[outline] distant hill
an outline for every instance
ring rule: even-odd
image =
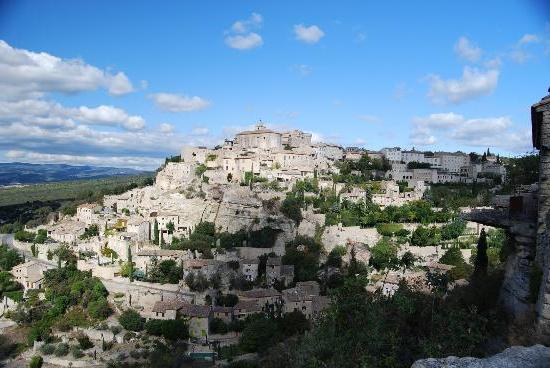
[[[125,168],[86,166],[76,166],[61,164],[34,164],[13,162],[15,163],[0,163],[0,186],[23,184],[32,184],[54,182],[72,180],[102,178],[116,176],[124,176],[144,174],[149,172]]]

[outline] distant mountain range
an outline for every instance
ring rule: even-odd
[[[0,186],[23,184],[32,184],[72,180],[101,178],[115,176],[124,176],[144,174],[149,172],[125,168],[86,166],[76,166],[61,164],[34,164],[14,162],[15,163],[0,163]]]

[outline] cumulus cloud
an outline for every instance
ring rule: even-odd
[[[466,66],[460,79],[450,79],[446,80],[435,74],[429,75],[427,79],[430,85],[430,89],[428,95],[434,103],[457,103],[492,93],[495,89],[498,83],[499,75],[499,70],[495,69],[489,69],[485,71]]]
[[[192,129],[192,135],[199,136],[205,136],[209,134],[209,129],[205,127],[196,127]]]
[[[159,128],[160,132],[165,134],[169,134],[173,133],[174,130],[174,126],[172,124],[166,123],[161,123],[159,126]]]
[[[263,44],[263,39],[258,33],[252,31],[261,28],[263,21],[263,17],[259,14],[253,12],[248,19],[236,21],[226,33],[225,41],[226,45],[232,48],[240,50],[246,50],[256,48]]]
[[[294,30],[295,38],[300,41],[310,44],[314,44],[318,42],[322,38],[323,38],[325,34],[317,25],[305,26],[303,24],[294,25]]]
[[[263,18],[260,14],[253,12],[248,19],[244,20],[239,20],[233,23],[231,30],[235,33],[245,33],[252,29],[257,28],[261,26],[263,22]]]
[[[476,45],[471,42],[467,37],[461,36],[454,46],[455,53],[461,58],[470,62],[477,62],[480,58],[482,53],[482,49]]]
[[[256,33],[252,32],[245,35],[240,35],[228,36],[225,38],[225,42],[229,47],[240,50],[245,50],[255,48],[261,46],[263,43],[262,37]]]
[[[423,117],[417,117],[412,120],[413,129],[410,135],[411,142],[416,145],[432,145],[440,142],[440,139],[451,141],[463,145],[473,147],[497,147],[512,151],[521,152],[529,149],[530,143],[530,133],[526,130],[520,130],[514,129],[512,120],[506,116],[498,117],[476,118],[466,118],[462,115],[451,112],[433,114]]]
[[[210,106],[210,102],[200,97],[196,96],[191,97],[183,95],[167,93],[156,93],[149,96],[155,103],[159,108],[166,111],[175,112],[186,112],[197,111],[202,110]]]
[[[112,95],[122,95],[133,91],[132,84],[124,73],[120,72],[114,74],[90,65],[79,59],[63,59],[44,52],[39,53],[13,47],[4,41],[0,40],[0,88],[5,99],[39,98],[50,92],[57,92],[69,94],[85,91],[95,90],[99,88],[104,88]]]
[[[65,107],[56,102],[40,100],[23,100],[19,101],[0,101],[0,125],[13,122],[18,122],[26,124],[52,128],[59,127],[63,127],[68,128],[75,127],[77,122],[82,124],[93,125],[102,125],[119,126],[128,130],[139,130],[145,128],[145,120],[140,116],[132,116],[128,114],[122,109],[111,106],[103,105],[91,108],[92,107],[82,106],[74,108],[70,107]]]

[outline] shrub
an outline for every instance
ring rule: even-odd
[[[382,224],[377,224],[376,228],[379,234],[383,235],[384,236],[391,236],[389,237],[396,235],[398,231],[402,230],[403,225],[402,224],[394,223],[380,223]]]
[[[78,345],[74,345],[70,348],[72,356],[76,359],[78,359],[84,356],[84,355],[81,349]]]
[[[112,314],[112,310],[107,301],[106,298],[98,298],[100,299],[90,301],[88,304],[87,309],[88,312],[92,318],[102,320],[108,318]]]
[[[173,320],[159,320],[151,319],[145,324],[145,328],[148,333],[155,336],[163,336],[165,339],[175,341],[175,340],[186,339],[188,336],[188,328],[184,320],[179,319]]]
[[[211,332],[217,334],[224,334],[228,332],[228,328],[227,324],[221,319],[219,318],[215,318],[210,321],[210,326],[209,324],[210,330]]]
[[[292,220],[297,224],[301,223],[302,218],[301,209],[301,203],[299,199],[294,196],[288,195],[282,203],[280,211],[286,216]]]
[[[119,318],[119,322],[124,329],[131,331],[142,331],[144,324],[144,320],[139,314],[139,313],[132,309],[127,309],[121,314]]]
[[[114,325],[110,327],[111,332],[115,335],[116,335],[121,332],[122,328],[118,325]]]
[[[69,351],[69,347],[68,344],[64,343],[59,343],[56,347],[54,351],[54,355],[58,357],[66,356],[67,355]]]
[[[43,364],[43,358],[40,356],[33,356],[30,362],[29,367],[30,368],[41,368]]]
[[[54,353],[55,349],[55,345],[51,344],[45,344],[41,346],[40,351],[45,355],[50,355]]]
[[[76,338],[78,342],[81,349],[86,350],[94,346],[94,345],[90,340],[88,336],[84,334],[81,334]]]

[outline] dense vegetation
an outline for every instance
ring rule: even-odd
[[[28,337],[29,344],[36,340],[49,341],[51,337],[51,332],[54,328],[62,331],[66,331],[75,326],[86,327],[97,321],[105,320],[112,312],[107,300],[108,292],[100,281],[89,273],[77,270],[75,263],[68,263],[66,266],[46,271],[44,280],[45,300],[38,299],[38,293],[30,291],[29,296],[24,302],[20,303],[16,311],[10,314],[11,318],[23,325],[31,327]]]

